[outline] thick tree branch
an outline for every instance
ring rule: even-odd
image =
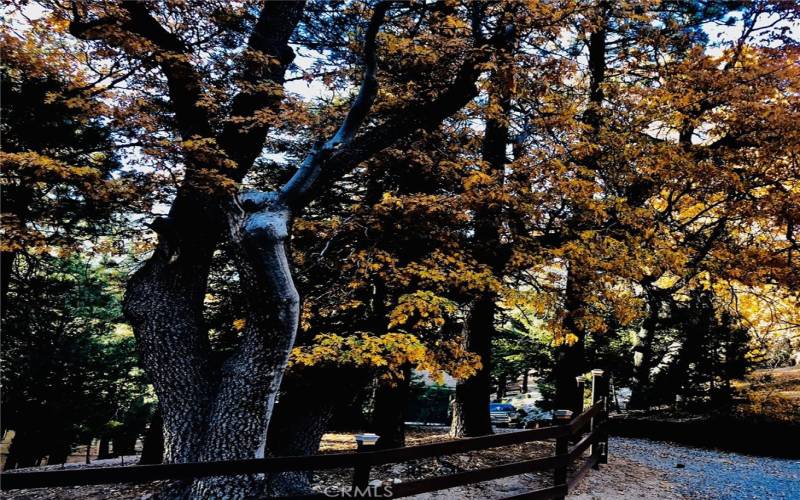
[[[123,17],[106,17],[88,21],[81,20],[76,1],[72,3],[73,17],[69,28],[71,33],[78,38],[85,40],[100,40],[123,50],[136,57],[142,57],[125,37],[125,32],[147,41],[154,52],[154,59],[163,72],[167,79],[169,94],[181,136],[186,140],[196,135],[207,137],[211,137],[211,128],[208,115],[199,102],[203,94],[201,80],[190,62],[188,48],[178,36],[165,29],[150,13],[145,3],[132,0],[124,0],[121,5],[127,15]]]
[[[237,164],[237,170],[232,176],[240,181],[262,150],[268,127],[267,123],[259,122],[250,126],[242,126],[242,121],[252,120],[261,109],[276,111],[283,97],[282,86],[285,80],[285,71],[296,55],[287,43],[302,16],[305,5],[305,1],[265,1],[247,45],[248,53],[244,54],[245,64],[241,77],[244,88],[233,98],[229,120],[225,124],[218,142],[231,160]]]
[[[315,163],[303,164],[307,169],[300,168],[293,178],[282,190],[285,194],[288,203],[297,208],[308,202],[312,197],[312,191],[321,189],[338,179],[352,168],[405,137],[419,130],[431,130],[438,126],[443,120],[454,114],[477,96],[479,91],[475,83],[482,72],[480,65],[489,60],[493,52],[491,45],[482,45],[465,58],[451,84],[433,100],[423,103],[415,103],[398,109],[383,123],[365,132],[359,136],[340,144],[335,150],[326,150],[324,146],[316,150]],[[503,26],[490,40],[490,44],[495,45],[499,38],[509,36],[513,31],[513,26]]]
[[[295,205],[297,200],[305,198],[320,175],[323,164],[337,149],[351,142],[355,134],[367,115],[377,95],[378,87],[377,74],[377,48],[376,37],[392,1],[383,1],[376,6],[369,23],[365,38],[364,53],[364,75],[360,89],[339,129],[330,139],[321,146],[315,146],[307,156],[293,176],[281,189],[281,195],[289,205]]]

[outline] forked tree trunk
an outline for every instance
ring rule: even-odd
[[[255,193],[241,198],[245,211],[236,206],[229,210],[232,239],[239,247],[240,282],[249,299],[249,313],[241,344],[217,374],[212,372],[207,333],[203,323],[202,310],[211,255],[217,239],[207,227],[172,235],[169,222],[162,223],[160,245],[151,259],[130,281],[126,295],[125,310],[137,336],[142,357],[158,394],[163,418],[164,460],[169,463],[264,457],[268,423],[274,400],[296,331],[298,314],[298,297],[292,281],[284,246],[288,234],[289,210],[269,194]],[[261,478],[220,477],[197,480],[191,488],[192,498],[242,498],[260,493]],[[214,218],[198,217],[205,222]]]
[[[321,190],[357,164],[419,129],[432,129],[477,96],[478,63],[486,60],[485,52],[464,61],[452,85],[433,100],[402,112],[354,141],[355,135],[368,113],[377,94],[376,61],[376,35],[392,2],[377,3],[366,31],[364,53],[365,73],[361,88],[339,129],[330,140],[313,148],[290,180],[275,193],[250,193],[231,203],[193,187],[208,185],[203,173],[209,156],[187,154],[188,174],[167,219],[156,224],[160,242],[152,258],[129,280],[124,309],[138,339],[143,362],[157,391],[162,412],[165,455],[167,463],[264,457],[268,425],[280,382],[296,333],[299,303],[284,250],[293,211],[300,211]],[[208,336],[203,320],[203,304],[211,257],[225,227],[230,228],[232,244],[238,246],[240,283],[248,299],[247,323],[240,345],[218,372],[212,369]],[[280,84],[292,52],[287,42],[303,12],[303,2],[266,2],[247,47],[276,58],[281,64],[245,69],[246,80],[259,83],[265,79]],[[160,65],[167,78],[179,128],[184,139],[215,136],[202,102],[201,81],[183,57],[164,57]],[[254,116],[269,100],[262,92],[246,93],[233,98],[232,130],[224,129],[219,139],[227,158],[213,167],[224,174],[232,157],[239,168],[232,178],[238,182],[261,151],[265,132],[260,126],[239,130],[238,117]],[[205,478],[194,482],[189,492],[193,498],[242,498],[260,494],[262,477],[243,478]],[[165,54],[184,54],[184,47],[161,28],[143,3],[127,2],[124,29],[157,37]],[[104,32],[94,29],[94,24],[76,19],[70,25],[71,33],[90,39],[103,39]]]
[[[299,297],[294,285],[285,248],[291,216],[289,208],[273,193],[254,192],[240,196],[241,210],[232,209],[231,225],[232,241],[239,245],[239,271],[241,285],[248,299],[248,314],[242,340],[236,351],[222,367],[221,380],[212,402],[201,460],[223,460],[263,458],[265,454],[268,426],[281,380],[296,334],[299,315]],[[233,476],[199,479],[191,489],[194,498],[255,496],[261,493],[264,478],[252,477],[248,482]]]

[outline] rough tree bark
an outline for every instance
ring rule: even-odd
[[[364,51],[365,72],[362,86],[340,128],[329,141],[314,147],[289,181],[275,193],[246,193],[238,197],[228,192],[208,193],[208,169],[239,183],[262,150],[268,125],[241,126],[242,120],[253,118],[265,107],[277,112],[282,94],[263,84],[271,82],[280,89],[293,53],[287,42],[303,12],[304,2],[264,2],[246,48],[267,57],[248,59],[241,71],[243,80],[253,84],[232,98],[231,115],[217,135],[205,108],[202,79],[191,62],[190,49],[150,14],[148,4],[126,0],[106,18],[84,19],[77,2],[72,4],[71,33],[86,40],[99,40],[123,50],[132,50],[131,57],[143,57],[127,39],[146,42],[166,80],[177,129],[183,139],[210,139],[220,146],[222,156],[185,151],[186,175],[168,216],[152,223],[160,239],[152,257],[129,280],[124,303],[125,313],[137,337],[143,363],[155,387],[163,414],[164,456],[166,462],[189,462],[198,460],[256,458],[264,455],[267,429],[275,397],[297,327],[299,303],[284,249],[293,217],[321,190],[363,161],[418,129],[431,130],[474,98],[478,92],[475,82],[491,50],[481,47],[466,57],[450,85],[432,100],[395,111],[381,125],[355,137],[377,94],[376,63],[376,36],[390,3],[382,2],[375,7],[366,33]],[[203,320],[203,303],[212,254],[226,231],[237,248],[241,284],[249,300],[249,312],[241,343],[219,371],[212,370],[208,337]],[[240,498],[259,493],[258,479],[209,478],[194,482],[190,491],[194,498],[218,497]]]
[[[321,441],[334,415],[336,408],[354,401],[371,376],[366,370],[356,368],[321,366],[301,368],[296,372],[289,372],[281,388],[280,400],[275,409],[275,413],[269,427],[268,440],[268,451],[271,456],[306,456],[318,453]],[[305,495],[311,492],[312,472],[298,471],[269,475],[266,489],[269,495],[278,496]]]

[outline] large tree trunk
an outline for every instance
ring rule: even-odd
[[[374,400],[374,407],[371,430],[380,436],[376,444],[376,449],[384,449],[401,447],[405,446],[405,421],[407,404],[410,391],[410,385],[412,374],[411,366],[406,365],[403,369],[403,379],[378,380]]]
[[[495,302],[493,294],[486,294],[473,302],[470,306],[464,325],[463,337],[466,351],[476,354],[480,357],[482,365],[475,375],[457,383],[450,434],[456,437],[479,436],[493,433],[489,411],[491,356],[491,340],[494,329]]]
[[[158,395],[164,423],[164,460],[168,463],[194,462],[200,459],[207,414],[211,404],[213,372],[209,362],[210,349],[203,320],[203,301],[214,243],[200,238],[179,243],[162,232],[161,243],[152,257],[129,281],[124,303],[126,315],[136,335],[143,363]]]
[[[268,451],[271,456],[306,456],[318,453],[322,438],[328,428],[337,407],[352,402],[370,378],[366,370],[343,367],[314,366],[300,369],[288,373],[281,388],[280,396],[269,428],[268,439]],[[274,496],[308,495],[311,491],[312,471],[298,471],[269,475],[267,482],[267,494]]]
[[[299,297],[294,285],[285,248],[290,221],[290,209],[273,194],[254,192],[240,196],[242,211],[232,210],[231,224],[232,240],[240,247],[239,264],[240,283],[248,299],[248,314],[242,340],[235,352],[222,367],[220,383],[212,401],[201,460],[224,460],[261,458],[265,456],[267,429],[284,370],[296,335],[299,315]],[[229,476],[196,480],[191,494],[198,498],[221,496],[226,498],[257,495],[263,485],[260,477],[254,477],[249,481]]]

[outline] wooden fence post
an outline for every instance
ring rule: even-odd
[[[554,425],[568,425],[572,418],[573,412],[570,410],[554,410]],[[567,481],[567,466],[566,465],[554,467],[554,486],[565,485]],[[564,455],[568,454],[569,440],[570,436],[562,436],[556,438],[555,456]],[[558,497],[563,499],[565,497]]]
[[[577,386],[576,393],[576,398],[575,407],[573,411],[575,416],[579,415],[583,413],[584,407],[584,390],[585,379],[583,375],[576,377],[576,382]]]
[[[352,487],[352,493],[354,497],[359,497],[368,496],[367,489],[369,486],[370,464],[361,464],[354,467]],[[379,437],[377,434],[360,434],[355,436],[357,445],[357,452],[360,453],[372,450]]]
[[[592,430],[594,430],[599,426],[603,425],[597,438],[596,444],[592,445],[591,454],[597,458],[597,464],[606,464],[608,457],[608,441],[607,428],[604,424],[607,419],[608,412],[609,398],[608,392],[609,388],[608,379],[603,370],[599,369],[592,369],[592,400],[594,404],[602,402],[603,407],[600,413],[596,417],[592,418]],[[594,468],[599,468],[596,464]]]

